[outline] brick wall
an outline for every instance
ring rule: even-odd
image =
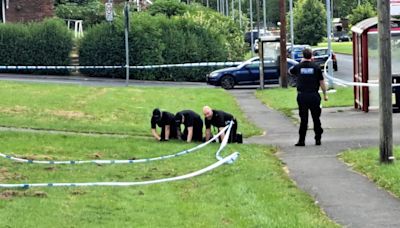
[[[9,7],[6,11],[6,22],[23,22],[36,21],[40,21],[47,17],[52,17],[53,15],[54,4],[53,0],[9,0]]]

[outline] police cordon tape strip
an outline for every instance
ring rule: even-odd
[[[0,66],[0,70],[44,70],[48,69],[52,70],[61,69],[70,69],[74,70],[83,69],[122,69],[126,68],[126,65],[106,66],[70,66],[64,65],[66,66]],[[243,62],[234,61],[236,62],[207,62],[193,63],[171,64],[148,65],[134,66],[129,66],[129,69],[151,69],[161,68],[184,67],[197,67],[228,66],[232,66],[241,64]]]
[[[229,133],[232,126],[233,120],[231,123],[225,127],[213,137],[208,141],[194,147],[174,154],[166,155],[158,157],[141,159],[135,160],[86,160],[79,161],[81,160],[56,161],[48,161],[38,160],[24,159],[0,153],[0,157],[12,160],[18,162],[36,164],[56,165],[63,164],[85,164],[89,163],[102,164],[126,164],[141,163],[167,159],[180,156],[191,153],[204,147],[212,142],[217,139],[220,135],[226,131],[228,136],[223,139],[229,138]],[[227,144],[222,143],[217,153],[219,153]],[[221,159],[216,158],[219,160]]]
[[[332,59],[330,56],[326,62],[325,61],[324,68],[324,76],[329,79],[333,81],[336,84],[342,86],[356,86],[375,87],[379,87],[379,83],[373,83],[357,82],[353,82],[347,81],[333,77],[327,73],[327,65],[329,61],[332,61]],[[399,82],[395,84],[392,84],[392,87],[396,87],[400,86]]]
[[[218,155],[217,158],[219,161],[207,167],[202,169],[185,175],[174,177],[155,180],[148,181],[134,182],[97,182],[75,183],[38,183],[30,184],[32,183],[14,184],[0,184],[0,188],[20,188],[43,187],[73,187],[96,186],[117,186],[115,187],[131,186],[146,185],[181,180],[191,178],[212,170],[226,163],[231,164],[238,158],[239,154],[238,152],[235,152],[230,155],[224,158]],[[227,126],[211,139],[206,142],[199,145],[191,149],[177,153],[173,155],[169,155],[156,158],[154,159],[159,160],[172,157],[176,157],[193,151],[201,148],[215,140],[224,132],[227,131],[227,133],[217,152],[218,153],[225,147],[229,137],[230,130],[233,124],[233,120]],[[34,161],[35,160],[29,160],[16,158],[16,161],[23,162],[34,163]],[[55,162],[53,161],[36,161],[35,163],[43,164],[56,164],[47,162]],[[103,161],[109,164],[116,164],[115,161],[113,163],[109,163],[111,160],[96,160],[99,161]],[[58,163],[61,164],[80,164],[79,163],[72,163]],[[140,159],[144,161],[142,162],[150,161],[150,159]],[[5,155],[5,159],[6,158],[14,160],[9,156]],[[121,161],[139,161],[137,160],[118,160]],[[86,163],[91,163],[94,161],[86,161]],[[65,162],[71,162],[70,160]]]
[[[217,160],[221,160],[223,159],[220,155],[220,153],[227,144],[230,136],[230,132],[232,127],[234,123],[235,122],[231,121],[230,122],[228,126],[228,129],[226,130],[226,134],[225,134],[220,146],[217,152],[216,153],[216,158]]]
[[[132,186],[145,185],[161,183],[174,181],[186,179],[194,177],[210,171],[226,163],[232,163],[238,158],[239,154],[238,152],[235,152],[230,155],[205,168],[185,175],[174,177],[155,180],[148,181],[130,182],[103,182],[81,183],[44,183],[22,184],[0,184],[0,188],[20,188],[43,187],[74,187],[95,186],[116,186],[120,187],[127,186]]]

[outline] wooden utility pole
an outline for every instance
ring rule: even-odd
[[[393,140],[392,117],[392,82],[391,59],[391,44],[390,42],[391,36],[390,9],[389,0],[378,0],[378,18],[379,48],[379,73],[380,77],[379,82],[379,91],[380,113],[380,161],[383,163],[391,163],[393,160]]]
[[[281,78],[280,83],[282,88],[287,88],[287,69],[286,48],[286,0],[280,0],[280,6],[279,4],[280,12],[280,80]]]

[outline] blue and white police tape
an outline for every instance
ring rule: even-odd
[[[228,129],[226,130],[226,134],[225,134],[220,146],[217,152],[216,153],[216,158],[217,160],[221,160],[224,158],[220,156],[221,151],[222,151],[227,144],[230,136],[230,132],[232,127],[234,123],[235,122],[231,121],[230,122],[228,126]]]
[[[331,57],[325,62],[324,67],[324,76],[329,79],[331,80],[336,84],[340,86],[356,86],[375,87],[379,87],[379,83],[373,83],[357,82],[353,82],[347,81],[333,77],[327,73],[327,65],[329,61],[332,61]],[[392,84],[392,87],[396,87],[400,86],[399,82],[395,84]]]
[[[46,161],[40,160],[24,159],[0,153],[0,157],[12,160],[18,162],[36,164],[56,165],[63,164],[83,164],[88,163],[103,164],[126,164],[141,163],[154,161],[172,158],[177,157],[193,152],[202,148],[209,144],[213,141],[217,139],[220,135],[226,131],[230,131],[231,125],[228,125],[212,138],[206,142],[205,142],[190,149],[185,150],[174,154],[166,155],[158,157],[141,159],[135,160],[82,160],[54,161]],[[222,150],[221,148],[225,147],[226,143],[225,145],[221,144],[220,150]]]
[[[230,155],[205,168],[185,175],[174,177],[155,180],[148,181],[130,182],[99,182],[77,183],[35,183],[31,184],[27,183],[21,184],[0,184],[0,188],[21,188],[42,187],[69,187],[104,186],[118,186],[116,187],[131,186],[146,185],[181,180],[191,178],[202,174],[210,171],[226,163],[231,163],[237,159],[239,155],[239,152],[235,152]]]
[[[66,66],[0,66],[0,70],[44,70],[48,69],[52,70],[59,69],[71,69],[75,70],[82,69],[122,69],[126,68],[126,65],[104,66],[93,66],[95,65],[89,66],[90,65],[84,66],[71,66],[64,65]],[[202,67],[225,66],[232,66],[241,64],[242,62],[235,61],[235,62],[232,61],[228,62],[208,62],[192,63],[170,64],[147,65],[129,66],[129,69],[151,69],[161,68],[184,67]]]

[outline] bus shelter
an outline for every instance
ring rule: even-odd
[[[362,21],[352,27],[353,47],[353,81],[357,83],[359,82],[366,83],[379,83],[379,64],[378,41],[378,20],[376,16]],[[354,85],[354,107],[365,112],[379,108],[379,88],[358,85]],[[391,19],[391,50],[393,82],[400,83],[400,20],[396,19]],[[394,108],[398,108],[400,111],[400,96],[395,96],[397,87],[394,87],[394,103]]]

